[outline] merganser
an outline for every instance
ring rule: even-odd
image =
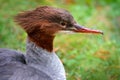
[[[27,39],[26,54],[21,53],[21,52],[9,49],[3,48],[0,49],[0,80],[66,80],[65,70],[63,64],[53,50],[53,41],[56,34],[63,31],[65,32],[82,33],[90,33],[103,34],[103,32],[102,31],[89,29],[79,25],[74,19],[72,15],[66,10],[52,7],[48,6],[42,6],[35,9],[36,10],[27,11],[20,13],[15,17],[15,22],[17,22],[26,32],[28,36]]]

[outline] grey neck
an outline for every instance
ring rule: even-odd
[[[65,73],[65,71],[63,65],[57,55],[53,52],[49,52],[37,46],[32,42],[28,40],[27,43],[27,48],[26,46],[27,50],[26,48],[27,52],[26,57],[27,64],[35,68],[44,72],[53,78],[53,80],[66,80]]]

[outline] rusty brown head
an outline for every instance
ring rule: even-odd
[[[28,36],[29,39],[34,42],[40,47],[49,51],[52,51],[53,49],[53,40],[54,38],[56,33],[60,31],[70,31],[78,33],[96,33],[103,34],[103,32],[98,30],[94,30],[83,27],[76,23],[76,22],[71,14],[66,10],[52,7],[46,6],[42,6],[40,7],[39,7],[34,10],[23,12],[19,14],[15,17],[15,21],[27,32]]]

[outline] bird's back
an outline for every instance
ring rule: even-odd
[[[17,51],[8,49],[0,49],[0,80],[54,80],[49,77],[51,76],[49,76],[45,73],[42,71],[40,71],[30,66],[28,66],[25,60],[25,56],[21,53]]]
[[[13,62],[19,63],[26,64],[25,58],[23,54],[17,51],[8,49],[0,48],[0,65],[3,65]]]

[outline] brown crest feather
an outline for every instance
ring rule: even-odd
[[[43,7],[39,7],[34,10],[28,11],[23,12],[19,14],[16,16],[15,17],[15,22],[16,22],[27,32],[28,36],[29,39],[33,42],[40,47],[49,51],[52,51],[53,50],[53,46],[54,34],[60,30],[62,30],[63,27],[61,27],[60,22],[62,20],[70,22],[71,21],[68,21],[73,19],[71,15],[70,16],[69,12],[63,9],[55,8],[47,6],[41,6]]]

